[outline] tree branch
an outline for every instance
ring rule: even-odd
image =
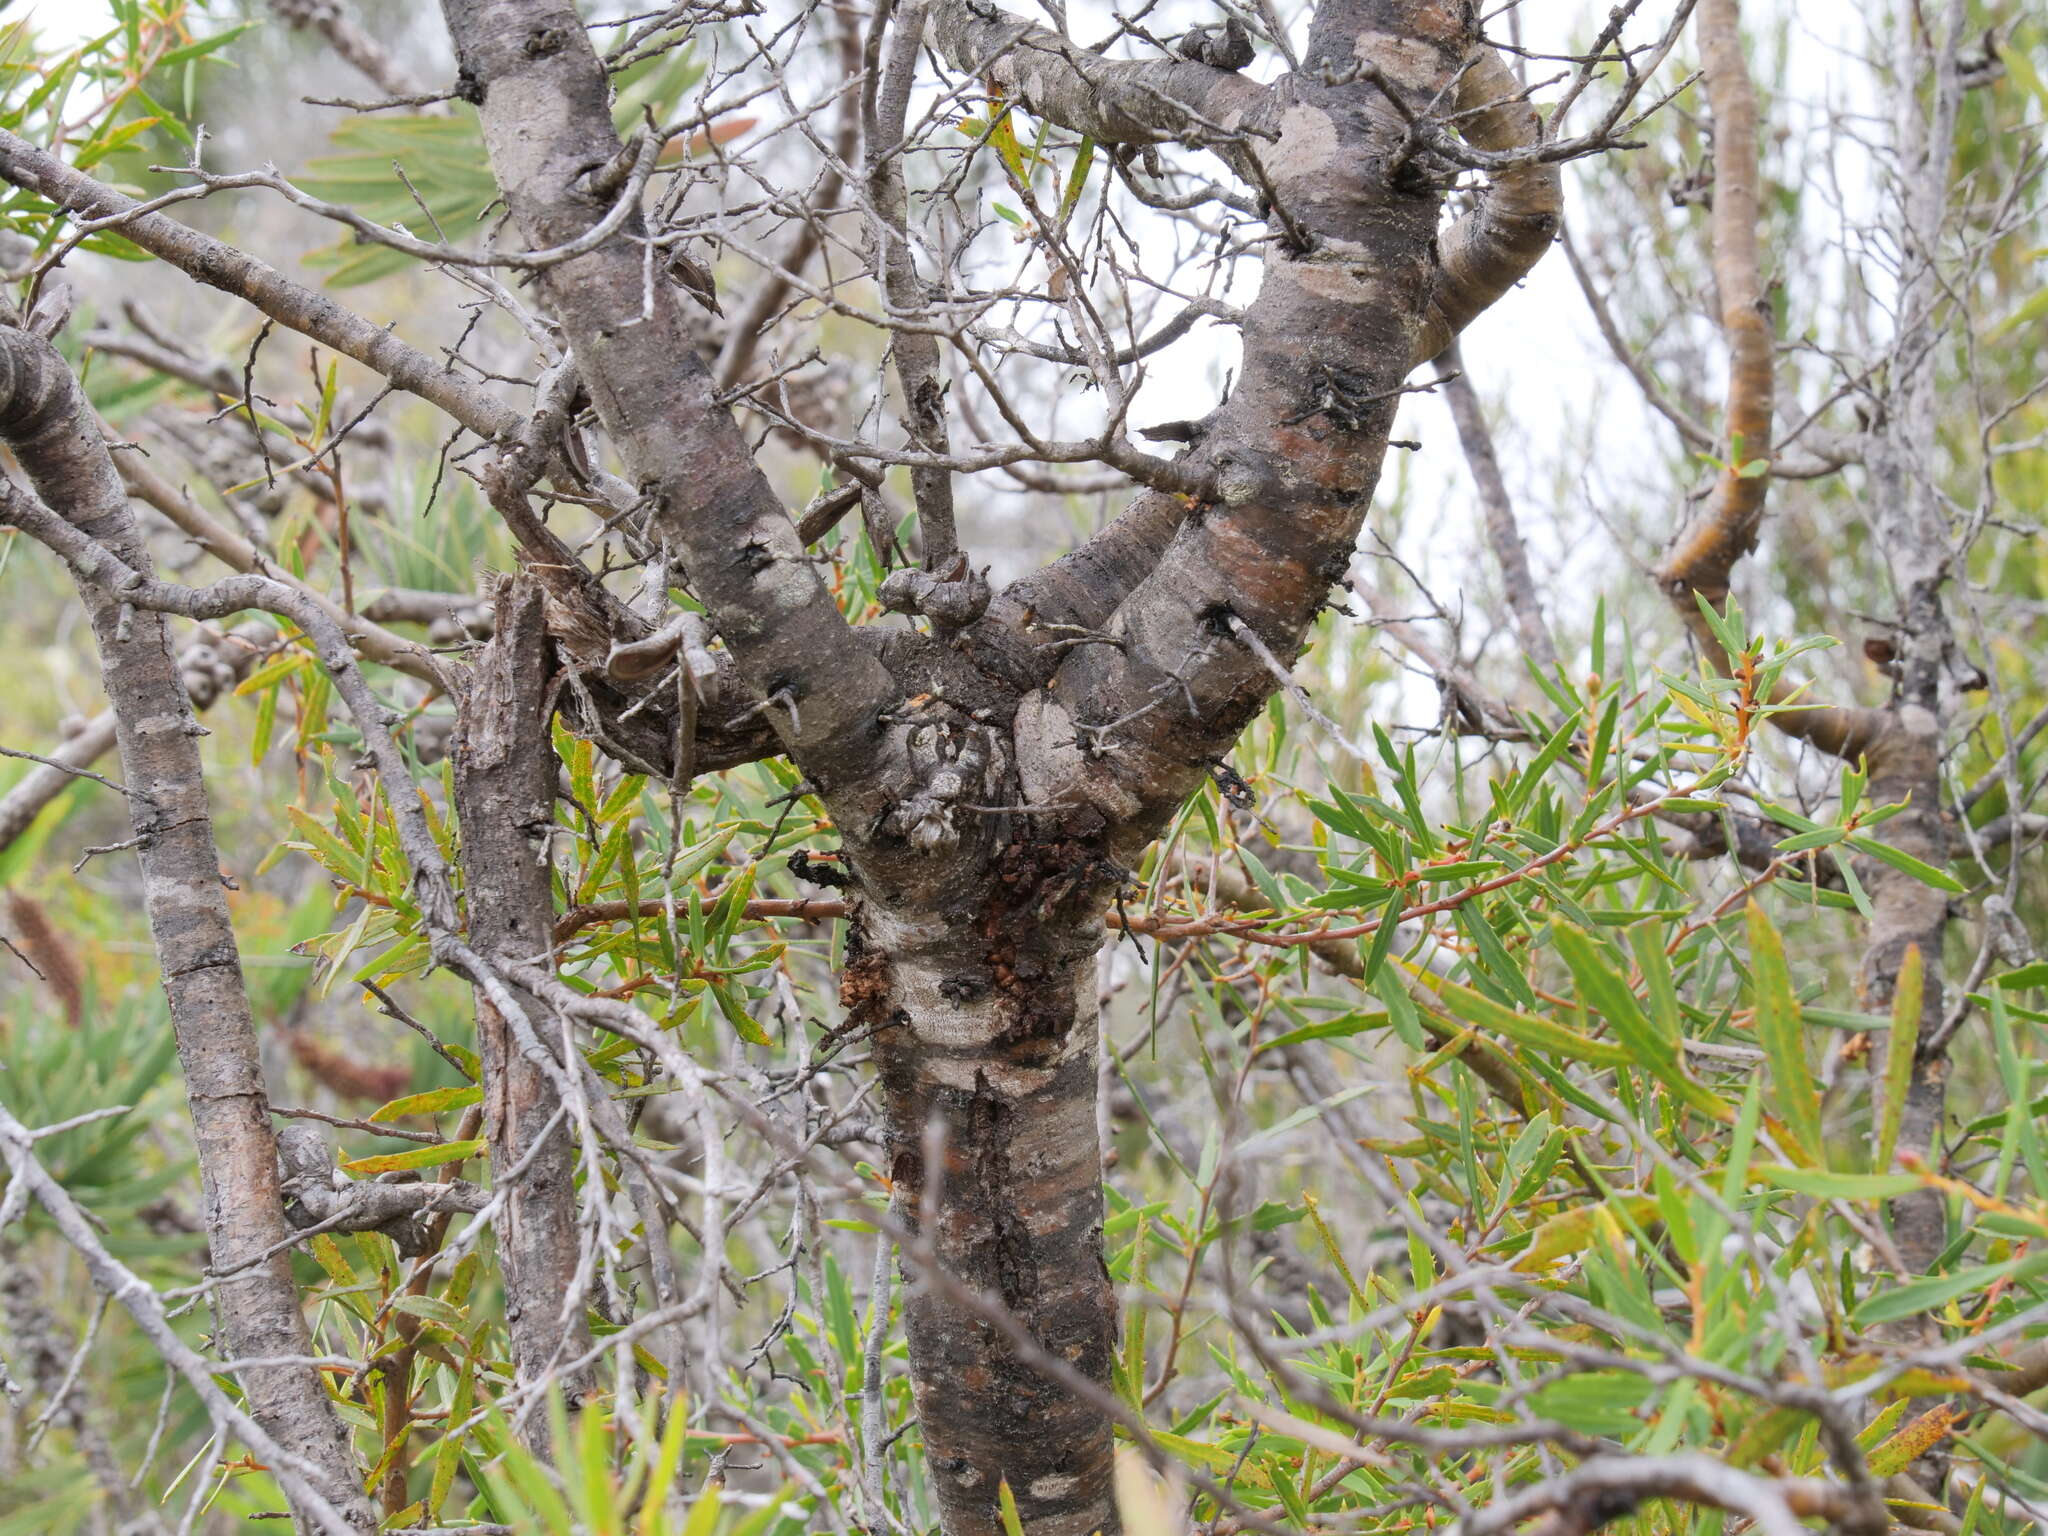
[[[856,782],[871,767],[874,718],[895,689],[873,655],[858,645],[728,411],[716,405],[712,381],[685,328],[675,291],[656,269],[638,212],[597,249],[542,272],[536,288],[564,330],[600,419],[649,509],[649,527],[677,557],[750,688],[797,706],[774,713],[773,724],[786,748],[819,787]],[[479,96],[486,149],[514,220],[530,243],[544,248],[573,240],[601,218],[607,206],[587,173],[617,161],[621,147],[609,113],[609,82],[573,7],[560,0],[444,0],[443,10],[470,88]],[[554,126],[545,135],[533,132],[536,114]]]
[[[1102,144],[1230,143],[1261,123],[1274,102],[1272,90],[1229,71],[1186,60],[1108,61],[1047,29],[977,0],[938,0],[935,33],[940,50],[955,67],[982,78],[1002,97],[1020,102],[1028,111]]]
[[[267,1359],[304,1357],[310,1345],[291,1271],[277,1243],[285,1237],[276,1150],[251,1014],[222,885],[189,693],[173,661],[160,615],[133,610],[110,585],[74,567],[98,645],[127,784],[146,788],[150,803],[129,802],[149,914],[196,1134],[210,1248],[216,1263],[229,1266],[271,1252],[215,1292],[219,1333],[229,1356]],[[147,554],[89,403],[49,343],[9,326],[0,326],[0,433],[41,495],[62,510],[63,521],[27,503],[11,482],[0,485],[0,518],[24,526],[39,512],[46,526],[34,536],[64,535],[63,543],[95,542],[136,573],[148,572]],[[302,1452],[324,1499],[365,1531],[375,1522],[360,1493],[350,1441],[315,1371],[304,1365],[267,1365],[248,1369],[242,1376],[252,1414],[265,1431]]]
[[[923,319],[927,308],[910,246],[902,158],[906,117],[930,0],[908,0],[890,28],[888,4],[877,6],[871,28],[886,35],[887,47],[872,111],[864,128],[867,193],[873,212],[870,237],[874,263],[890,313]],[[902,397],[902,409],[912,448],[941,456],[950,451],[944,403],[946,389],[936,337],[920,328],[894,331],[889,349]],[[928,571],[947,570],[958,550],[951,472],[941,466],[912,468],[911,480]]]
[[[1549,667],[1557,659],[1512,502],[1508,494],[1484,411],[1464,366],[1458,343],[1454,342],[1439,357],[1442,387],[1459,436],[1483,510],[1488,540],[1495,557],[1516,635],[1527,654],[1540,666]]]
[[[34,1135],[0,1103],[0,1158],[49,1214],[66,1242],[78,1253],[94,1283],[106,1295],[119,1302],[164,1361],[178,1373],[203,1404],[211,1423],[241,1439],[266,1465],[293,1504],[300,1530],[331,1536],[358,1536],[374,1527],[374,1518],[352,1482],[334,1483],[334,1468],[304,1450],[321,1450],[320,1437],[301,1440],[302,1430],[291,1422],[267,1422],[261,1407],[246,1412],[217,1382],[219,1363],[202,1357],[177,1334],[156,1291],[106,1251],[90,1219],[33,1155]],[[245,1379],[274,1374],[282,1367],[246,1368]],[[270,1267],[282,1267],[282,1255]]]
[[[1441,277],[1414,354],[1417,364],[1439,354],[1477,317],[1522,279],[1549,248],[1560,227],[1563,199],[1561,169],[1554,163],[1529,163],[1498,171],[1474,208],[1458,218],[1439,238]],[[1454,98],[1458,134],[1468,143],[1489,151],[1522,150],[1542,141],[1542,119],[1496,52],[1482,47],[1458,79]]]
[[[311,29],[324,38],[337,54],[391,97],[415,97],[422,94],[422,86],[400,66],[381,42],[359,25],[338,0],[271,0],[271,8],[294,29]]]
[[[324,295],[294,283],[267,263],[139,204],[59,160],[12,133],[0,129],[0,177],[47,199],[78,220],[111,221],[119,234],[198,281],[247,302],[281,324],[330,347],[386,378],[396,387],[428,401],[486,439],[500,438],[517,430],[519,415],[450,369]]]

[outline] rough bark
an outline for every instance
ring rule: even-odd
[[[550,947],[554,914],[551,869],[546,856],[557,770],[548,729],[553,690],[540,587],[524,581],[500,590],[495,634],[460,693],[452,748],[470,947],[485,957],[544,955]],[[503,1178],[522,1168],[498,1225],[498,1249],[504,1272],[505,1313],[518,1380],[524,1385],[547,1377],[561,1362],[586,1354],[590,1340],[585,1305],[576,1282],[580,1253],[574,1148],[559,1096],[546,1068],[523,1053],[510,1022],[479,988],[475,1017],[484,1083],[485,1130],[495,1174]],[[578,1402],[595,1380],[587,1370],[558,1378],[568,1401]],[[513,989],[530,1019],[544,1015],[537,1002]]]
[[[1062,856],[1086,855],[1054,844],[1018,845],[971,925],[944,911],[860,908],[854,918],[858,947],[844,982],[854,1016],[877,1030],[874,1046],[886,1102],[898,1214],[925,1235],[947,1272],[973,1289],[998,1298],[1040,1348],[1098,1382],[1107,1381],[1115,1341],[1116,1305],[1102,1257],[1100,1155],[1095,1118],[1097,1023],[1095,958],[1102,936],[1096,893],[1084,885],[1061,898]],[[1008,1341],[985,1320],[924,1284],[907,1293],[905,1319],[917,1405],[935,1495],[947,1536],[998,1536],[998,1483],[1007,1480],[1026,1530],[1060,1536],[1116,1531],[1111,1425],[1105,1417],[1020,1361]]]
[[[80,592],[99,649],[144,880],[144,898],[183,1071],[195,1135],[210,1256],[220,1277],[213,1295],[217,1333],[226,1355],[237,1359],[305,1356],[311,1349],[284,1245],[290,1232],[281,1207],[277,1153],[255,1034],[224,890],[198,751],[199,728],[160,614],[130,609],[104,585],[81,581]],[[149,570],[148,555],[90,407],[57,353],[45,342],[12,327],[0,327],[0,432],[39,495],[68,522],[140,572]],[[312,1366],[269,1365],[240,1372],[251,1415],[276,1440],[293,1447],[318,1471],[316,1486],[351,1523],[370,1530],[375,1519],[361,1493],[348,1436]]]
[[[1871,794],[1881,803],[1905,801],[1909,809],[1883,826],[1884,840],[1938,869],[1948,862],[1950,813],[1943,802],[1941,768],[1953,708],[1955,636],[1942,599],[1951,571],[1951,533],[1934,478],[1941,455],[1937,374],[1942,354],[1938,310],[1944,299],[1937,260],[1949,207],[1950,171],[1962,91],[1957,52],[1965,34],[1966,8],[1956,0],[1943,9],[1941,28],[1899,28],[1894,118],[1900,185],[1896,224],[1901,270],[1891,392],[1883,425],[1868,453],[1873,529],[1886,553],[1899,603],[1893,638],[1899,673],[1883,736],[1870,749]],[[1875,909],[1861,971],[1867,1005],[1890,1008],[1906,951],[1917,945],[1925,963],[1918,1046],[1900,1129],[1898,1148],[1939,1167],[1948,1073],[1942,959],[1949,904],[1945,894],[1874,860],[1858,865]],[[1946,1201],[1931,1188],[1894,1201],[1890,1212],[1900,1256],[1914,1273],[1927,1273],[1947,1244]],[[1922,101],[1921,83],[1933,77],[1932,101]]]
[[[754,690],[786,701],[770,713],[785,748],[820,788],[857,782],[873,767],[875,716],[892,690],[887,675],[853,636],[728,410],[716,403],[713,381],[696,352],[673,286],[649,273],[643,220],[635,210],[611,241],[542,271],[536,288],[563,330],[598,416],[648,506],[649,532],[665,544]],[[609,113],[609,81],[574,8],[562,0],[444,0],[443,9],[460,61],[462,89],[478,102],[487,152],[515,223],[532,246],[551,247],[576,239],[605,217],[618,190],[604,170],[621,162],[621,147]]]
[[[1253,103],[1275,135],[1246,149],[1277,211],[1263,288],[1246,315],[1244,367],[1232,397],[1203,424],[1191,458],[1216,476],[1221,500],[1189,509],[1168,497],[1145,498],[1084,551],[1008,592],[969,640],[977,665],[1022,691],[1011,736],[1022,803],[1056,808],[1002,849],[997,885],[970,908],[1019,952],[1005,953],[943,924],[946,907],[869,906],[859,920],[866,947],[847,975],[850,1004],[872,1002],[900,1176],[921,1190],[929,1176],[911,1141],[935,1112],[947,1136],[946,1183],[932,1213],[954,1264],[1034,1318],[1034,1335],[1092,1374],[1110,1337],[1110,1313],[1088,1320],[1099,1250],[1092,1097],[1093,998],[1075,995],[1076,967],[1123,873],[1277,686],[1266,661],[1232,636],[1245,623],[1275,655],[1292,659],[1347,561],[1371,499],[1403,378],[1443,314],[1446,274],[1434,258],[1444,175],[1414,155],[1389,90],[1417,111],[1473,60],[1465,18],[1421,3],[1324,5],[1304,70]],[[972,1318],[921,1294],[912,1302],[911,1359],[948,1536],[997,1530],[991,1488],[1007,1477],[1029,1530],[1116,1530],[1106,1486],[1108,1424],[1057,1393],[1026,1396]],[[1009,80],[1028,103],[1076,132],[1103,127],[1105,93],[1088,66],[1010,19],[952,5],[940,13],[939,37],[959,61],[1009,46]],[[1512,208],[1476,226],[1453,289],[1469,298],[1539,255],[1555,222],[1552,212]],[[1158,80],[1237,90],[1168,65]],[[1375,65],[1378,81],[1345,78],[1360,59]],[[1106,643],[1073,644],[1077,628]]]
[[[1025,793],[1035,803],[1080,797],[1117,829],[1109,843],[1123,861],[1135,856],[1264,703],[1276,682],[1261,657],[1229,636],[1230,621],[1246,623],[1274,655],[1291,662],[1333,583],[1341,580],[1375,488],[1402,382],[1416,357],[1441,277],[1434,258],[1444,176],[1410,150],[1405,122],[1384,92],[1417,113],[1469,63],[1473,44],[1460,14],[1422,4],[1369,3],[1320,6],[1303,72],[1281,82],[1277,140],[1258,149],[1264,180],[1306,243],[1270,242],[1262,289],[1245,316],[1243,373],[1231,397],[1211,418],[1196,455],[1217,473],[1221,503],[1198,508],[1105,627],[1116,643],[1071,649],[1043,691],[1026,699],[1043,751],[1026,757]],[[1385,83],[1325,83],[1370,58]]]
[[[1371,498],[1403,377],[1540,256],[1555,226],[1555,170],[1505,170],[1439,252],[1438,215],[1454,170],[1413,139],[1407,116],[1455,98],[1462,132],[1489,148],[1527,146],[1539,128],[1489,55],[1475,53],[1471,16],[1419,0],[1361,0],[1322,8],[1305,69],[1272,88],[1190,61],[1114,65],[987,6],[942,3],[935,12],[941,48],[1031,110],[1102,141],[1205,143],[1246,174],[1274,211],[1265,285],[1246,319],[1246,363],[1231,399],[1205,424],[1190,465],[1222,488],[1213,505],[1148,495],[1084,552],[1012,590],[954,646],[910,630],[866,646],[848,630],[691,350],[666,283],[651,286],[637,212],[604,244],[543,270],[536,284],[662,541],[757,697],[844,836],[854,925],[842,990],[851,1028],[871,1036],[885,1092],[889,1149],[902,1215],[918,1222],[952,1284],[919,1283],[906,1304],[912,1380],[947,1536],[995,1532],[1004,1481],[1033,1532],[1116,1532],[1110,1420],[1040,1372],[961,1295],[998,1296],[1032,1346],[1106,1383],[1116,1315],[1101,1256],[1094,963],[1107,908],[1141,850],[1277,686],[1266,659],[1234,637],[1247,624],[1273,653],[1292,658],[1348,558]],[[494,168],[519,233],[537,248],[573,242],[609,212],[622,152],[608,116],[604,76],[570,7],[555,0],[443,0]],[[915,37],[913,7],[894,52],[900,86]],[[871,118],[870,156],[885,154],[892,108]],[[887,173],[875,184],[887,245],[894,230]]]

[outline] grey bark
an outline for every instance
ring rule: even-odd
[[[692,342],[673,286],[646,278],[644,225],[637,211],[599,248],[543,270],[535,285],[570,345],[597,414],[649,508],[649,533],[666,544],[757,696],[787,701],[770,715],[782,744],[821,788],[860,781],[873,761],[875,718],[889,690],[887,675],[851,633],[730,414],[714,401],[715,387]],[[619,161],[622,149],[609,112],[609,82],[573,6],[558,0],[444,0],[443,10],[458,51],[463,88],[478,101],[486,148],[515,222],[531,245],[547,248],[574,240],[605,216],[617,191],[593,173]]]
[[[890,7],[878,6],[872,27],[877,35],[887,29],[887,47],[871,109],[864,112],[867,195],[872,208],[871,258],[892,315],[924,321],[928,312],[909,240],[906,191],[901,156],[907,110],[930,6],[929,0],[908,0],[890,28]],[[949,445],[944,399],[946,388],[936,336],[925,329],[896,331],[889,346],[912,448],[943,455]],[[950,564],[957,550],[951,472],[941,467],[917,466],[910,473],[927,568],[936,570]]]
[[[1465,369],[1459,345],[1455,342],[1438,357],[1446,376],[1441,385],[1478,493],[1489,544],[1496,559],[1514,631],[1526,654],[1540,666],[1549,667],[1557,658],[1526,550],[1480,399]]]
[[[532,249],[574,249],[533,279],[646,512],[644,533],[704,607],[740,681],[845,836],[852,930],[843,993],[851,1022],[872,1034],[912,1262],[931,1264],[905,1302],[912,1377],[946,1533],[993,1533],[1002,1481],[1033,1532],[1117,1531],[1106,1383],[1117,1317],[1101,1251],[1094,966],[1107,910],[1141,851],[1276,687],[1271,657],[1292,659],[1349,556],[1373,493],[1402,378],[1539,257],[1555,224],[1555,170],[1516,166],[1440,237],[1442,190],[1453,174],[1410,129],[1415,116],[1448,99],[1467,138],[1487,149],[1528,144],[1537,124],[1474,37],[1472,15],[1419,0],[1331,0],[1319,10],[1303,70],[1270,87],[1188,59],[1115,65],[982,5],[939,0],[940,45],[1036,112],[1106,142],[1213,146],[1273,214],[1264,288],[1245,318],[1245,368],[1171,483],[1217,490],[1199,505],[1150,494],[1078,555],[1012,590],[952,645],[913,630],[853,634],[714,391],[667,282],[652,282],[639,208],[616,206],[625,154],[610,121],[609,83],[574,9],[560,0],[443,0],[511,222]],[[515,1357],[527,1381],[582,1347],[558,1309],[575,1275],[573,1168],[544,1132],[571,1080],[525,1023],[543,1012],[487,975],[546,954],[554,916],[548,871],[535,841],[552,818],[546,605],[524,587],[465,694],[455,754],[472,943],[452,941],[438,852],[408,833],[437,946],[481,983],[488,1122],[500,1168],[529,1161],[504,1247]],[[401,344],[243,257],[126,202],[16,140],[0,139],[0,173],[89,216],[122,215],[131,238],[435,401],[501,446],[492,499],[543,565],[561,560],[526,502],[566,391],[553,390],[527,426]],[[566,661],[584,683],[670,627],[621,610],[577,568],[551,577]],[[191,598],[190,612],[259,592],[319,624],[323,655],[373,714],[331,617],[270,581],[241,576]],[[962,1298],[1000,1297],[1002,1322]],[[1076,624],[1112,643],[1067,645]]]
[[[183,1070],[201,1174],[204,1217],[213,1263],[227,1273],[213,1293],[218,1336],[229,1357],[304,1357],[311,1347],[287,1260],[276,1148],[252,1020],[226,901],[198,751],[199,728],[160,614],[130,609],[105,585],[82,579],[78,587],[100,652],[103,683],[113,711],[150,924]],[[140,572],[150,568],[146,550],[90,407],[57,353],[45,342],[13,327],[0,327],[0,432],[38,493],[70,524]],[[253,1419],[312,1464],[320,1492],[354,1526],[371,1530],[375,1520],[357,1482],[352,1446],[317,1373],[305,1364],[248,1368],[241,1376]]]
[[[557,768],[548,733],[552,676],[539,587],[527,582],[500,592],[496,630],[461,692],[451,745],[470,946],[488,959],[502,954],[530,958],[550,950],[553,919],[552,869],[547,859]],[[476,995],[476,1020],[484,1086],[485,1128],[495,1171],[522,1170],[497,1227],[507,1323],[518,1380],[532,1384],[588,1351],[586,1305],[577,1285],[580,1250],[574,1150],[552,1072],[522,1049],[512,1022],[481,988]],[[572,1405],[591,1390],[595,1377],[586,1370],[558,1378]],[[543,1015],[530,994],[512,993],[530,1020]]]
[[[1467,135],[1489,148],[1528,143],[1536,122],[1460,14],[1413,0],[1325,4],[1303,72],[1271,88],[1192,61],[1115,65],[985,6],[945,3],[935,10],[940,47],[1037,113],[1105,142],[1190,141],[1218,147],[1276,208],[1262,295],[1247,314],[1245,370],[1189,461],[1223,488],[1215,505],[1145,495],[1102,539],[1005,595],[951,647],[910,631],[864,647],[846,629],[685,340],[670,290],[646,287],[636,214],[612,241],[542,272],[537,282],[631,479],[650,497],[650,522],[758,697],[784,701],[770,713],[780,740],[842,828],[853,887],[843,998],[853,1027],[873,1034],[901,1214],[954,1282],[917,1282],[905,1302],[913,1384],[947,1536],[998,1531],[997,1486],[1006,1480],[1032,1532],[1115,1532],[1110,1422],[1099,1406],[1045,1378],[1028,1362],[1051,1355],[1094,1383],[1106,1382],[1116,1315],[1101,1256],[1093,963],[1108,905],[1139,853],[1276,686],[1265,660],[1230,636],[1244,622],[1273,653],[1291,659],[1347,559],[1370,501],[1402,378],[1539,257],[1555,226],[1555,169],[1513,169],[1437,244],[1444,167],[1432,167],[1386,94],[1414,113],[1455,92]],[[570,8],[556,0],[443,0],[494,168],[520,233],[534,247],[573,242],[610,209],[587,172],[621,161],[601,71]],[[1018,1325],[1014,1338],[958,1297],[998,1295]],[[893,108],[872,117],[869,167],[887,163]],[[904,33],[883,89],[902,86],[914,36]],[[1060,645],[1074,625],[1106,631],[1114,645]],[[889,233],[893,190],[885,169],[874,191]]]
[[[1941,767],[1951,717],[1957,647],[1942,595],[1952,567],[1950,530],[1934,477],[1940,454],[1937,376],[1941,355],[1938,309],[1944,299],[1936,260],[1948,215],[1951,163],[1963,88],[1957,59],[1966,21],[1965,8],[1957,0],[1943,8],[1940,34],[1918,27],[1899,28],[1894,114],[1900,185],[1895,224],[1901,271],[1891,390],[1884,423],[1867,451],[1873,527],[1890,565],[1900,615],[1893,636],[1899,679],[1879,737],[1869,750],[1870,793],[1877,803],[1908,802],[1908,809],[1884,825],[1884,840],[1937,869],[1948,864],[1950,813],[1943,800]],[[1858,865],[1874,908],[1861,976],[1868,1007],[1889,1009],[1906,951],[1917,946],[1925,963],[1918,1046],[1900,1128],[1898,1148],[1939,1167],[1949,1065],[1943,1035],[1942,961],[1949,898],[1909,875],[1870,859]],[[1890,1213],[1900,1256],[1914,1273],[1928,1273],[1948,1242],[1946,1201],[1930,1188],[1895,1200]],[[1931,101],[1921,100],[1921,81],[1934,81]]]

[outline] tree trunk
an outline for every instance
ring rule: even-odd
[[[1939,869],[1948,863],[1949,835],[1940,774],[1952,716],[1957,644],[1941,595],[1951,573],[1951,529],[1936,483],[1942,449],[1936,376],[1942,359],[1938,254],[1947,217],[1950,168],[1962,92],[1957,53],[1964,34],[1965,9],[1951,0],[1938,35],[1921,26],[1899,28],[1895,118],[1901,174],[1895,227],[1901,271],[1890,398],[1868,456],[1871,521],[1898,595],[1898,620],[1892,635],[1899,676],[1883,734],[1868,752],[1873,802],[1909,804],[1879,834],[1893,846]],[[1861,978],[1869,1007],[1889,1008],[1907,948],[1918,945],[1925,967],[1918,1044],[1897,1146],[1940,1170],[1948,1066],[1944,1034],[1943,941],[1949,912],[1947,895],[1891,867],[1867,864],[1863,872],[1874,909]],[[1892,1202],[1894,1235],[1908,1274],[1928,1274],[1947,1244],[1947,1198],[1927,1188]],[[1921,85],[1932,73],[1932,101],[1922,101]]]
[[[1115,1340],[1116,1305],[1103,1259],[1100,1153],[1095,1116],[1098,1034],[1096,959],[1103,932],[1099,909],[1045,912],[1046,854],[1066,845],[1018,844],[970,924],[940,913],[894,912],[863,902],[855,913],[843,990],[854,1023],[871,1028],[883,1088],[898,1209],[951,1278],[1001,1304],[1041,1350],[1107,1389]],[[908,1292],[905,1333],[932,1485],[948,1536],[993,1536],[1000,1531],[998,1487],[1007,1480],[1026,1530],[1056,1536],[1116,1533],[1111,1424],[1101,1411],[1053,1382],[984,1316],[926,1281]]]
[[[1891,1010],[1906,951],[1918,947],[1923,963],[1917,1046],[1896,1145],[1940,1172],[1939,1148],[1949,1066],[1945,1050],[1931,1046],[1943,1026],[1945,993],[1941,961],[1950,900],[1944,892],[1873,858],[1857,860],[1858,875],[1871,896],[1874,913],[1863,958],[1862,983],[1866,1007],[1881,1013]],[[1937,869],[1947,866],[1949,838],[1942,806],[1940,775],[1942,724],[1936,711],[1906,703],[1891,713],[1890,728],[1869,753],[1869,800],[1878,805],[1906,802],[1908,808],[1883,825],[1886,843]],[[1892,1231],[1908,1276],[1929,1274],[1947,1243],[1946,1195],[1927,1187],[1891,1202]]]
[[[471,948],[483,956],[543,956],[551,944],[554,909],[546,842],[556,787],[556,759],[550,747],[551,674],[539,586],[525,581],[501,589],[495,636],[478,661],[460,703],[451,746]],[[505,1310],[518,1380],[524,1384],[544,1378],[560,1361],[586,1353],[590,1338],[577,1280],[580,1254],[574,1150],[559,1096],[544,1066],[523,1051],[509,1020],[477,990],[477,1031],[484,1082],[485,1125],[495,1180],[517,1177],[496,1234],[504,1272]],[[556,1377],[572,1405],[589,1391],[593,1380],[588,1371]],[[514,989],[530,1021],[544,1016],[538,1003]],[[544,1414],[525,1422],[545,1426]]]

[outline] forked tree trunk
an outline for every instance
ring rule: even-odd
[[[699,359],[639,216],[626,212],[614,239],[578,244],[653,165],[647,142],[622,150],[610,116],[610,82],[568,0],[442,0],[460,62],[459,93],[479,106],[485,144],[513,223],[533,249],[577,247],[534,277],[657,543],[706,613],[788,755],[841,831],[857,894],[844,993],[853,1029],[871,1031],[883,1081],[900,1215],[920,1223],[907,1325],[912,1383],[946,1536],[996,1533],[1003,1482],[1034,1536],[1115,1532],[1111,1420],[1098,1396],[1059,1380],[1069,1372],[1106,1388],[1117,1316],[1101,1250],[1094,960],[1111,891],[1263,706],[1345,568],[1367,513],[1405,377],[1533,265],[1557,228],[1556,167],[1507,167],[1471,209],[1441,228],[1442,190],[1452,179],[1408,123],[1450,101],[1461,136],[1490,151],[1532,144],[1539,125],[1502,64],[1476,43],[1477,7],[1426,0],[1321,0],[1303,70],[1270,87],[1196,61],[1109,61],[978,0],[939,0],[933,37],[954,62],[1044,119],[1109,146],[1212,139],[1218,121],[1244,130],[1224,151],[1275,214],[1263,288],[1244,318],[1244,365],[1228,402],[1190,430],[1191,452],[1147,472],[1175,495],[1146,498],[1092,546],[995,605],[980,626],[850,631]],[[942,466],[924,466],[918,500],[927,538],[943,549]],[[916,58],[916,6],[898,60]]]

